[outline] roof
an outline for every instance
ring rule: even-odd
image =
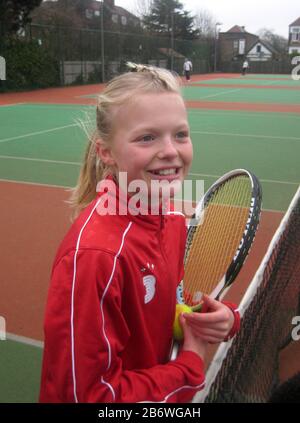
[[[299,18],[294,21],[294,22],[289,25],[290,26],[300,26],[300,16]]]
[[[272,46],[268,43],[259,39],[252,43],[252,44],[247,50],[246,54],[248,54],[256,45],[257,44],[261,44],[266,48],[272,53],[278,53],[274,48],[273,46]]]
[[[245,27],[236,25],[234,26],[229,30],[227,32],[243,33],[247,32],[245,31]]]

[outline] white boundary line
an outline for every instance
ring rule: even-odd
[[[72,127],[77,126],[79,126],[78,122],[73,124],[67,125],[50,129],[36,132],[34,132],[27,134],[8,138],[0,139],[0,143],[16,140],[28,137],[38,135],[55,131]]]
[[[282,135],[283,136],[278,136],[253,134],[249,134],[231,133],[214,132],[198,131],[192,130],[191,133],[207,135],[228,136],[239,137],[256,138],[261,139],[259,138],[270,139],[278,140],[280,141],[285,140],[300,141],[300,137],[290,137]]]
[[[42,159],[34,158],[20,157],[0,155],[0,161],[1,159],[6,160],[4,159],[13,160],[18,160],[31,161],[44,163],[55,164],[69,165],[76,166],[81,166],[81,162],[75,162],[61,161]],[[292,185],[296,185],[298,186],[300,182],[281,181],[279,180],[260,179],[261,182],[268,183],[277,184]],[[189,176],[204,177],[212,178],[216,178],[216,179],[220,177],[220,175],[205,174],[197,173],[189,173],[188,177]]]
[[[202,100],[207,98],[216,97],[225,94],[227,94],[238,91],[240,91],[244,88],[237,88],[237,89],[222,91],[215,94],[208,95],[203,97],[198,97],[200,98],[196,101],[202,101]],[[190,99],[186,99],[186,101],[195,101],[191,99]],[[209,87],[202,87],[205,88],[211,88]],[[213,88],[215,88],[214,86]]]
[[[44,187],[51,188],[56,188],[68,190],[72,189],[72,187],[70,186],[66,186],[50,184],[46,184],[33,182],[21,181],[17,180],[5,179],[1,178],[0,180],[0,184],[1,182],[5,182],[19,184],[28,185]]]
[[[0,159],[18,160],[31,161],[39,162],[44,163],[58,164],[69,165],[73,165],[80,166],[81,164],[80,162],[76,162],[60,161],[44,159],[35,158],[31,158],[15,156],[10,156],[0,155]]]
[[[14,103],[4,104],[0,104],[0,107],[8,107],[22,105],[26,104],[25,102],[21,102],[19,103]]]
[[[11,333],[6,333],[6,339],[9,340],[20,343],[32,346],[39,348],[43,348],[44,346],[44,342],[40,341],[30,338],[13,334]],[[0,342],[5,342],[6,341],[2,341]]]
[[[272,117],[272,115],[277,114],[276,118],[277,120],[277,117],[288,118],[300,118],[300,113],[294,112],[283,112],[285,113],[277,112],[266,112],[262,113],[254,112],[253,113],[248,111],[249,110],[232,110],[210,109],[205,109],[207,108],[199,109],[194,109],[188,108],[188,114],[192,113],[204,115],[219,115],[226,116],[229,114],[233,114],[240,113],[239,117],[249,117],[254,118],[259,117],[265,119],[266,119],[266,113],[268,113],[268,117]]]
[[[299,186],[300,182],[281,181],[277,180],[261,179],[260,180],[261,182],[278,184],[295,185]],[[189,173],[189,176],[203,177],[214,178],[220,178],[220,175],[203,174],[199,173]]]
[[[51,188],[55,188],[62,189],[68,191],[72,189],[74,187],[68,186],[64,186],[47,184],[28,182],[24,181],[0,179],[0,183],[3,182],[13,183],[18,184],[29,185],[42,187]],[[285,213],[285,210],[279,210],[263,208],[262,211],[270,212],[275,213]],[[182,202],[183,201],[187,203],[188,202],[192,203],[196,201],[193,200],[180,198],[174,198],[174,201],[178,202]]]

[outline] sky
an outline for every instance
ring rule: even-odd
[[[194,15],[200,10],[204,10],[209,11],[218,22],[223,23],[219,31],[228,31],[233,25],[245,26],[246,31],[256,34],[260,29],[265,28],[271,29],[277,34],[288,38],[288,26],[300,16],[300,0],[243,0],[180,0],[184,5],[185,10],[191,11]],[[139,0],[115,0],[115,5],[124,7],[133,12],[137,9],[136,5]]]

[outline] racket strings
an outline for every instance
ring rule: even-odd
[[[249,178],[245,176],[240,176],[231,179],[220,187],[211,197],[208,201],[203,212],[202,222],[197,226],[191,229],[188,242],[190,243],[186,256],[184,284],[185,290],[184,294],[186,303],[192,305],[200,301],[198,292],[209,294],[219,282],[226,271],[233,258],[240,243],[246,224],[248,218],[251,195],[251,186]]]

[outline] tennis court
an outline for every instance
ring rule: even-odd
[[[4,317],[6,322],[7,341],[0,341],[2,364],[0,372],[0,402],[36,402],[38,397],[43,339],[43,316],[52,262],[59,243],[70,225],[70,210],[66,202],[69,195],[67,189],[75,185],[78,175],[87,137],[79,126],[80,121],[86,122],[93,121],[95,96],[102,89],[101,85],[49,89],[15,94],[0,94],[0,190],[2,202],[0,223],[3,242],[1,256],[0,316]],[[183,92],[187,104],[194,150],[194,161],[189,177],[194,180],[203,179],[206,189],[222,174],[236,168],[246,168],[255,173],[261,181],[263,190],[263,210],[261,222],[253,250],[239,276],[236,285],[228,294],[227,298],[239,302],[265,253],[272,237],[291,201],[300,183],[300,89],[298,81],[293,81],[289,75],[253,75],[218,74],[193,77],[191,83],[183,85]]]

